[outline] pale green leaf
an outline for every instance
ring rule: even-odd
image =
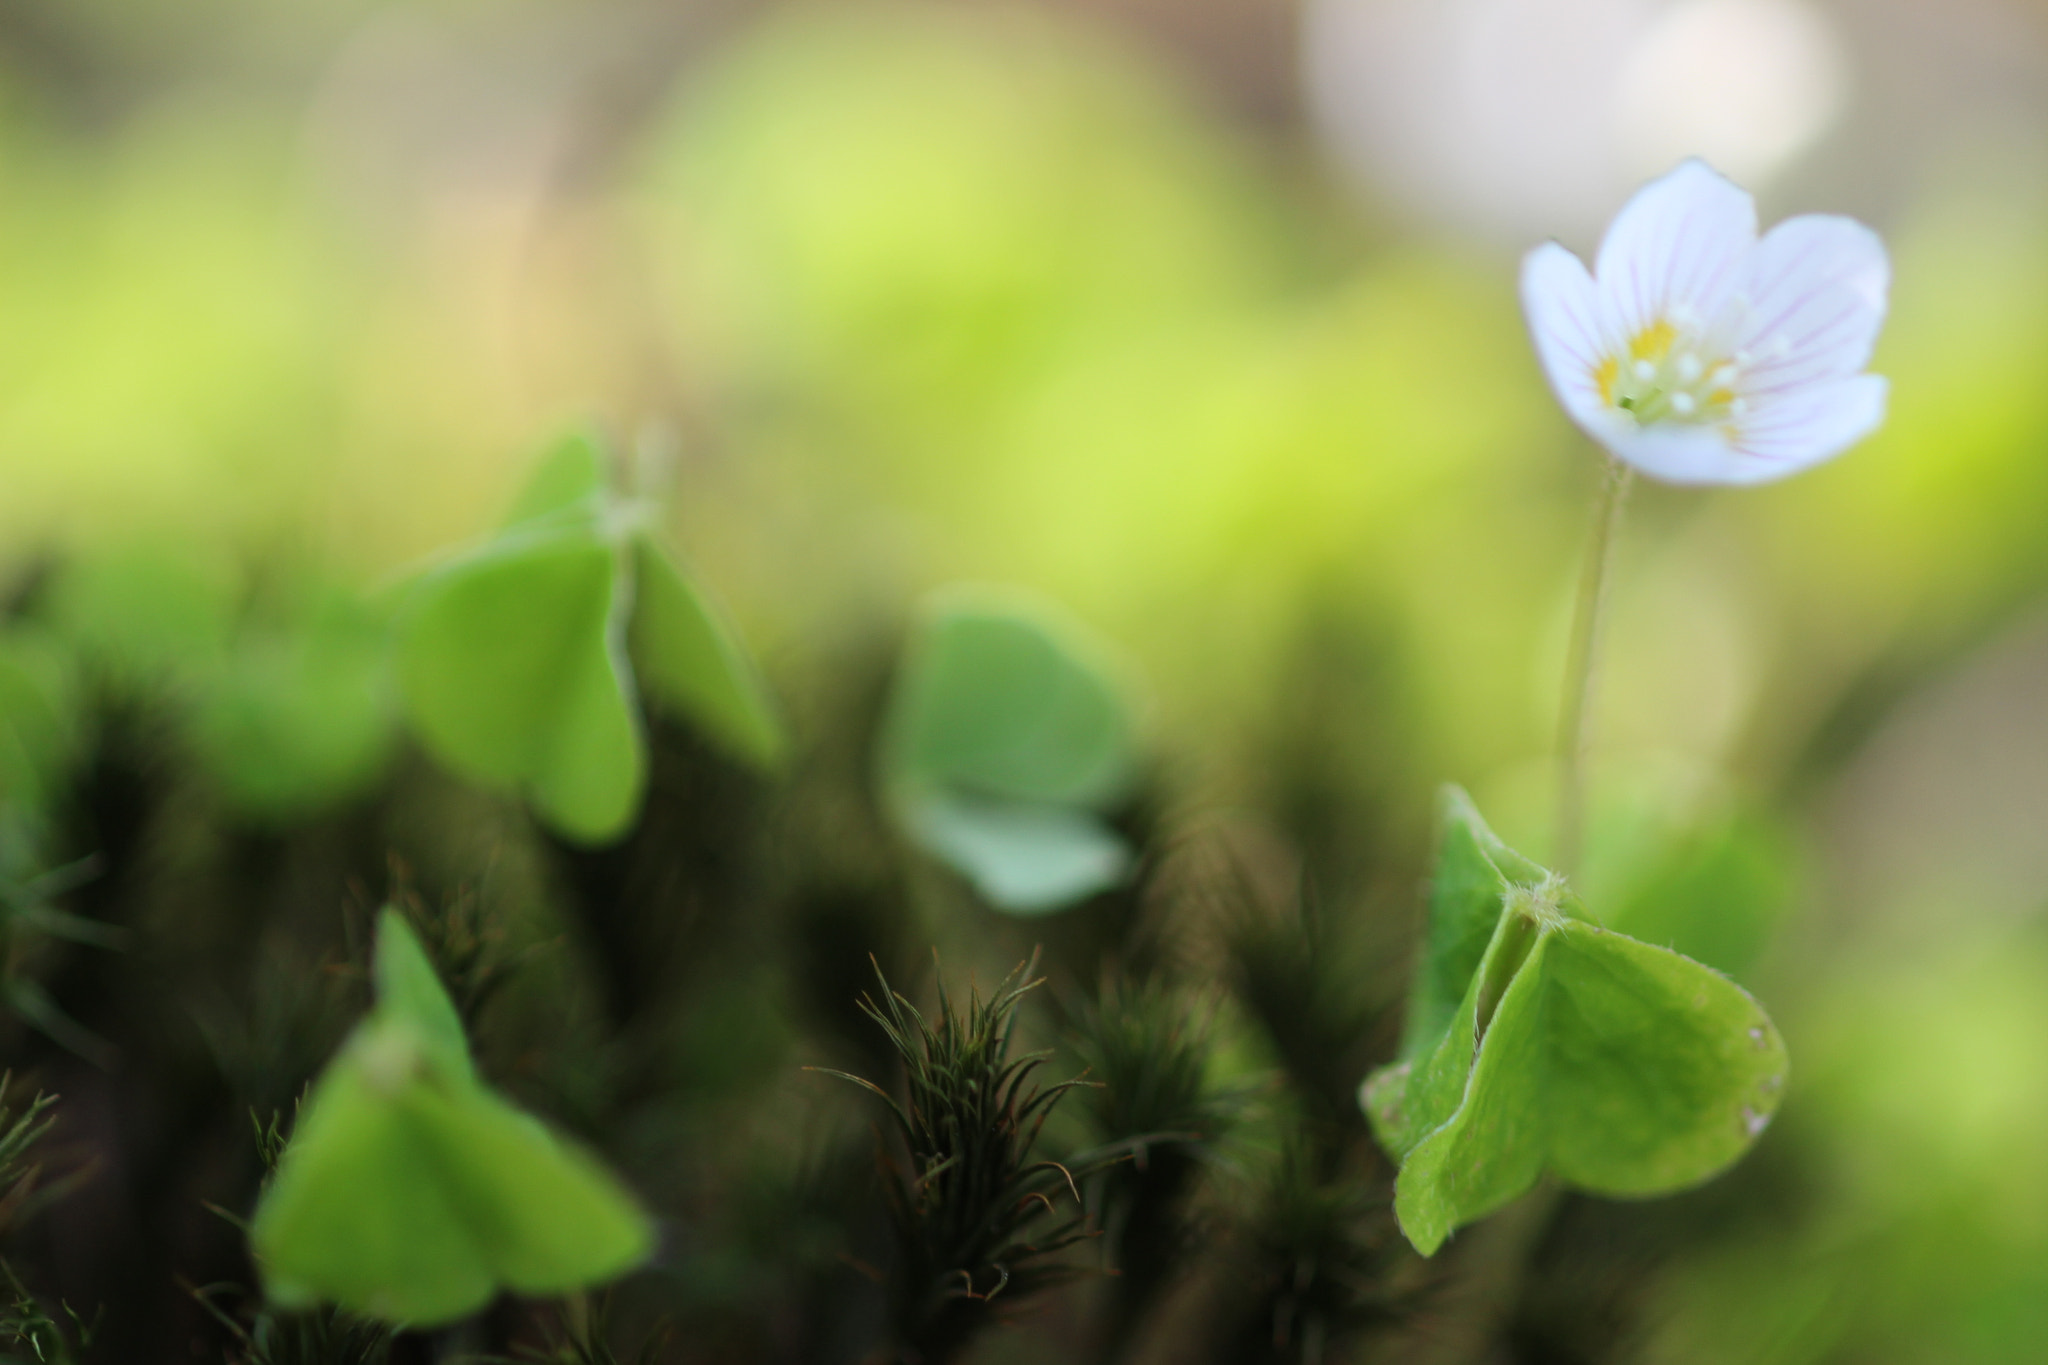
[[[988,901],[1014,913],[1033,914],[1057,910],[1118,884],[1129,870],[1130,854],[1123,841],[1090,812],[1061,806],[999,802],[934,792],[906,800],[906,818],[922,845],[964,872]]]
[[[639,808],[646,777],[646,753],[639,712],[630,699],[631,677],[619,631],[609,623],[592,646],[566,655],[556,722],[531,781],[531,799],[542,818],[563,834],[587,843],[605,843],[621,835],[631,824]]]
[[[502,1288],[530,1294],[565,1293],[614,1278],[644,1261],[653,1249],[653,1226],[622,1187],[592,1158],[479,1085],[457,1082],[429,1068],[404,1069],[391,1059],[402,1050],[403,1025],[393,1020],[362,1031],[318,1084],[252,1224],[252,1241],[270,1296],[283,1307],[329,1302],[378,1318],[424,1327],[445,1323],[478,1311]]]
[[[459,1014],[423,947],[402,915],[388,907],[379,914],[374,964],[378,1016],[401,1021],[412,1031],[427,1063],[452,1080],[474,1080],[473,1064]]]
[[[252,1245],[271,1299],[285,1308],[327,1302],[390,1321],[430,1327],[479,1311],[503,1288],[530,1294],[566,1293],[613,1278],[645,1260],[654,1247],[654,1229],[630,1195],[594,1158],[507,1103],[475,1079],[457,1014],[420,946],[401,918],[388,910],[380,919],[376,964],[378,1004],[316,1084],[251,1225]]]
[[[1735,1161],[1753,1142],[1777,1108],[1788,1067],[1782,1038],[1756,1001],[1727,977],[1678,954],[1575,919],[1560,926],[1544,972],[1552,1109],[1549,1154],[1552,1167],[1567,1183],[1590,1192],[1624,1196],[1651,1195],[1695,1184]]]
[[[192,733],[197,754],[226,797],[244,818],[259,822],[289,821],[356,796],[376,779],[393,749],[394,723],[386,676],[389,645],[388,621],[362,604],[334,594],[284,629],[248,632],[234,642],[200,689]]]
[[[357,1054],[363,1037],[328,1069],[303,1109],[289,1146],[251,1224],[252,1245],[270,1297],[282,1307],[307,1307],[324,1300],[381,1319],[430,1326],[465,1316],[484,1306],[496,1291],[495,1276],[464,1211],[465,1195],[448,1175],[409,1106],[399,1101],[404,1089],[425,1083],[408,1077],[393,1094]]]
[[[1402,1054],[1409,1057],[1437,1044],[1474,975],[1501,918],[1502,896],[1508,884],[1501,863],[1510,861],[1526,876],[1520,861],[1483,823],[1464,791],[1448,786],[1441,796],[1439,845],[1430,893],[1424,951],[1412,992]]]
[[[641,683],[650,703],[672,707],[737,756],[760,767],[773,768],[784,756],[787,742],[765,686],[739,640],[697,588],[684,577],[660,548],[643,537],[635,544],[636,593],[631,626],[631,647]]]
[[[1009,595],[962,588],[938,597],[912,643],[890,718],[890,756],[897,771],[910,779],[942,784],[989,797],[1098,806],[1121,796],[1132,778],[1134,747],[1128,708],[1099,650],[1079,629],[1046,607]]]
[[[1128,703],[1100,647],[1052,608],[1014,594],[958,588],[936,598],[908,648],[885,727],[883,778],[893,812],[913,840],[968,878],[990,904],[1013,913],[1034,914],[1056,910],[1116,884],[1127,873],[1131,854],[1100,814],[1127,793],[1135,777],[1135,745]]]
[[[653,1251],[654,1231],[649,1220],[618,1182],[593,1157],[487,1091],[419,1086],[406,1097],[427,1154],[440,1165],[459,1211],[495,1281],[525,1295],[559,1294],[614,1278],[644,1261]]]
[[[414,726],[431,753],[456,773],[481,784],[527,790],[544,818],[568,835],[594,843],[618,835],[632,819],[644,783],[645,760],[613,609],[619,592],[618,553],[593,519],[577,519],[529,533],[516,531],[435,571],[417,589],[398,644],[398,680]]]
[[[1414,1145],[1404,1153],[1396,1186],[1396,1213],[1405,1234],[1424,1255],[1432,1254],[1454,1228],[1488,1214],[1531,1188],[1545,1168],[1545,1123],[1551,1098],[1545,1092],[1546,1063],[1542,1022],[1544,995],[1538,971],[1515,975],[1501,998],[1482,1047],[1473,1051],[1470,1014],[1461,1013],[1460,1021],[1405,1096]],[[1538,967],[1548,944],[1537,943],[1533,955]]]
[[[216,661],[229,642],[235,618],[235,582],[220,564],[183,544],[162,543],[136,545],[82,559],[63,570],[53,589],[52,618],[61,631],[114,680],[126,687],[161,688],[167,680],[181,680],[195,667]]]
[[[1400,1163],[1395,1208],[1405,1234],[1428,1255],[1456,1228],[1488,1213],[1530,1188],[1546,1171],[1570,1187],[1608,1195],[1643,1196],[1675,1191],[1708,1179],[1746,1152],[1776,1110],[1787,1070],[1782,1039],[1759,1005],[1735,983],[1707,966],[1590,923],[1563,881],[1499,845],[1460,795],[1450,798],[1424,974],[1441,991],[1456,968],[1471,961],[1470,936],[1490,887],[1496,917],[1482,956],[1470,966],[1462,995],[1439,1030],[1432,1011],[1411,1012],[1411,1029],[1436,1030],[1404,1041],[1403,1060],[1370,1076],[1361,1097],[1378,1139]]]

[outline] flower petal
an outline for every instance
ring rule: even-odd
[[[1816,382],[1757,406],[1739,425],[1734,444],[1738,452],[1736,469],[1725,481],[1735,483],[1759,483],[1783,477],[1832,458],[1875,430],[1884,420],[1889,385],[1882,376],[1861,374]]]
[[[1890,272],[1886,250],[1874,232],[1847,217],[1808,215],[1785,220],[1765,236],[1754,256],[1749,284],[1750,308],[1735,344],[1755,358],[1741,388],[1751,401],[1789,393],[1808,384],[1856,374],[1866,365],[1886,311]]]
[[[1640,426],[1618,413],[1618,418],[1598,429],[1588,425],[1588,432],[1618,459],[1650,477],[1676,484],[1714,484],[1740,481],[1741,458],[1725,426],[1664,423]]]
[[[1531,251],[1524,259],[1521,277],[1522,303],[1532,338],[1549,382],[1567,411],[1583,424],[1605,406],[1600,396],[1596,370],[1611,348],[1600,327],[1600,305],[1593,279],[1579,259],[1554,241]]]
[[[1610,328],[1621,337],[1631,337],[1677,311],[1703,325],[1719,315],[1727,301],[1748,281],[1746,266],[1756,243],[1756,211],[1751,196],[1698,160],[1690,160],[1637,192],[1620,211],[1602,240],[1595,272]]]

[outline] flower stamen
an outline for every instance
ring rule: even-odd
[[[1720,348],[1701,336],[1701,329],[1664,318],[1640,330],[1619,354],[1608,355],[1595,368],[1592,376],[1604,404],[1630,414],[1641,427],[1665,421],[1692,424],[1721,422],[1742,414],[1736,387],[1742,368],[1743,356],[1726,357],[1710,353]]]

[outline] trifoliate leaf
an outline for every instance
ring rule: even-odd
[[[647,508],[616,498],[605,484],[606,460],[593,440],[577,436],[556,446],[520,496],[508,525],[493,539],[429,573],[416,587],[399,637],[399,686],[420,738],[437,759],[472,782],[525,792],[543,820],[571,839],[598,844],[621,836],[639,811],[647,761],[633,662],[654,699],[673,706],[742,758],[766,767],[778,760],[785,742],[766,693],[741,645],[702,594],[679,573],[646,531]]]
[[[507,1103],[475,1079],[454,1009],[404,921],[388,910],[380,920],[377,965],[379,1002],[314,1087],[275,1177],[256,1211],[250,1235],[269,1296],[282,1307],[327,1301],[377,1318],[424,1327],[449,1322],[479,1310],[502,1288],[533,1295],[570,1292],[617,1276],[645,1260],[654,1245],[651,1223],[599,1162]]]
[[[763,683],[734,633],[659,547],[644,537],[635,544],[636,592],[631,629],[632,653],[647,697],[696,721],[710,737],[738,756],[760,767],[773,767],[782,759],[787,743]]]
[[[884,744],[884,779],[895,815],[913,840],[969,878],[992,905],[1021,914],[1059,909],[1117,883],[1129,867],[1129,852],[1100,814],[1128,792],[1135,774],[1135,748],[1129,709],[1098,646],[1050,609],[1010,594],[955,589],[933,603],[911,644],[892,704]]]
[[[419,586],[398,641],[398,680],[414,725],[430,752],[457,773],[482,785],[524,789],[545,819],[569,836],[596,843],[614,837],[633,819],[644,783],[645,755],[613,609],[619,592],[618,553],[596,519],[582,518],[529,530],[517,529],[436,571]]]
[[[1361,1097],[1380,1143],[1400,1162],[1395,1209],[1404,1232],[1423,1254],[1432,1254],[1453,1229],[1485,1215],[1529,1189],[1546,1172],[1575,1189],[1616,1196],[1648,1196],[1682,1189],[1711,1177],[1746,1152],[1776,1109],[1787,1070],[1782,1040],[1761,1007],[1739,986],[1706,966],[1589,923],[1564,881],[1500,845],[1460,792],[1448,794],[1441,860],[1432,896],[1429,941],[1400,1061],[1368,1078]],[[1490,900],[1492,929],[1475,960],[1475,930]],[[1466,977],[1455,1007],[1443,1010],[1446,990],[1461,971]]]

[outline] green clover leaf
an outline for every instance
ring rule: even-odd
[[[897,822],[920,846],[967,877],[991,905],[1017,915],[1056,911],[1118,883],[1129,869],[1130,851],[1101,814],[1128,794],[1135,777],[1136,748],[1129,706],[1102,649],[1050,607],[1017,594],[957,587],[933,598],[914,636],[890,708],[883,747],[884,785]]]
[[[647,775],[642,698],[684,715],[735,756],[764,769],[779,763],[785,743],[772,703],[738,639],[649,534],[645,507],[617,498],[606,485],[604,454],[589,437],[573,437],[555,447],[516,502],[511,520],[496,537],[429,572],[416,586],[401,628],[397,664],[399,686],[414,728],[430,752],[453,772],[482,785],[525,792],[540,817],[561,833],[589,844],[621,836],[638,812]]]
[[[652,1223],[604,1166],[492,1092],[476,1077],[456,1010],[404,919],[388,909],[380,918],[376,960],[377,1004],[316,1083],[251,1225],[251,1242],[271,1300],[286,1309],[328,1300],[359,1313],[416,1326],[443,1324],[478,1311],[501,1289],[535,1295],[565,1293],[616,1277],[645,1261],[655,1245]]]
[[[1677,954],[1593,924],[1563,879],[1513,852],[1490,832],[1463,793],[1452,788],[1445,797],[1444,830],[1429,908],[1428,937],[1398,1061],[1368,1077],[1360,1096],[1378,1140],[1399,1163],[1395,1211],[1405,1234],[1423,1255],[1432,1255],[1453,1230],[1503,1206],[1549,1174],[1571,1188],[1609,1196],[1642,1197],[1674,1192],[1711,1178],[1743,1154],[1767,1125],[1783,1090],[1787,1064],[1783,1042],[1762,1007],[1728,977]]]
[[[766,770],[781,763],[786,747],[784,734],[767,692],[739,638],[703,594],[681,572],[658,545],[643,536],[635,545],[636,605],[630,628],[631,652],[649,700],[692,718],[712,738],[733,754]]]
[[[195,754],[242,819],[277,826],[358,797],[378,779],[394,746],[395,718],[386,686],[389,639],[388,612],[338,589],[315,585],[285,618],[239,629],[219,657],[196,681],[192,722]]]

